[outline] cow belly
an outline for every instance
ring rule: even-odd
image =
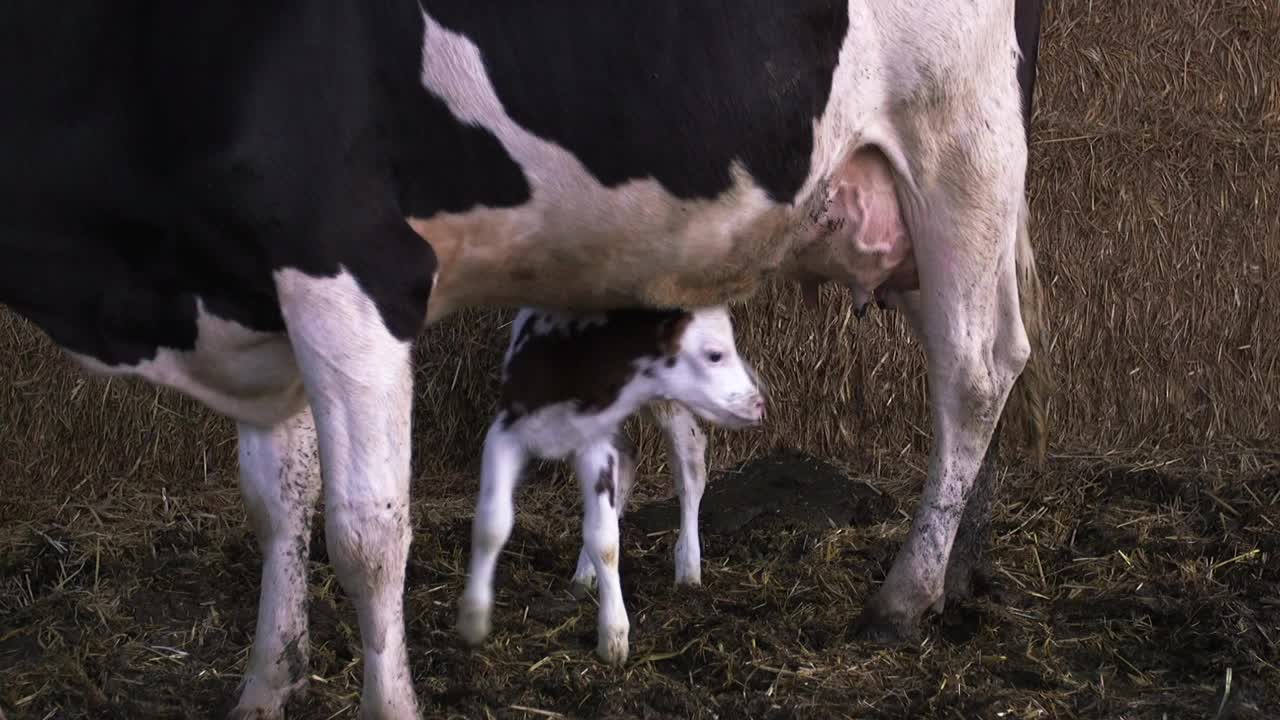
[[[732,201],[688,203],[667,196],[643,197],[645,190],[633,188],[634,195],[613,190],[614,197],[597,198],[598,204],[536,201],[519,209],[483,209],[426,219],[409,218],[410,225],[430,244],[439,261],[439,275],[428,310],[428,322],[433,322],[459,309],[483,305],[559,307],[585,311],[637,306],[666,307],[701,307],[741,300],[756,290],[763,280],[781,268],[789,253],[787,208],[767,202],[759,192],[736,196]]]
[[[211,314],[201,305],[197,315],[197,339],[193,350],[158,349],[153,357],[132,365],[108,365],[89,356],[76,353],[69,353],[89,370],[103,374],[136,376],[183,393],[238,422],[270,427],[294,415],[305,406],[306,396],[287,336],[282,333],[258,332]]]

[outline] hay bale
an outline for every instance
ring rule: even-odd
[[[1280,282],[1274,281],[1280,263],[1280,14],[1274,0],[1180,0],[1162,3],[1126,0],[1108,3],[1051,3],[1046,11],[1029,176],[1034,239],[1048,303],[1049,351],[1057,389],[1050,401],[1051,452],[1129,448],[1157,454],[1188,446],[1276,443],[1278,430],[1274,408],[1280,405]],[[875,471],[881,458],[897,464],[930,446],[922,353],[893,314],[875,313],[858,323],[843,293],[829,289],[819,312],[803,309],[791,288],[771,288],[738,311],[742,342],[771,386],[773,405],[767,430],[712,434],[712,461],[720,467],[782,443]],[[205,475],[234,473],[233,427],[182,398],[135,383],[81,375],[26,323],[6,314],[0,321],[0,383],[7,439],[4,489],[65,488],[137,475],[162,484],[204,482]],[[418,352],[415,460],[419,474],[430,478],[472,471],[494,398],[497,365],[510,312],[469,311],[431,330]],[[646,455],[661,455],[652,434],[641,439]]]

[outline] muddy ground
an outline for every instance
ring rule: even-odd
[[[535,468],[521,491],[516,530],[500,565],[495,635],[481,651],[465,650],[452,631],[454,604],[462,585],[474,479],[420,479],[415,486],[416,529],[406,601],[415,685],[428,718],[463,718],[1228,718],[1280,718],[1280,473],[1270,470],[1233,475],[1178,468],[1140,469],[1098,459],[1056,458],[1045,474],[1001,475],[996,513],[993,594],[929,620],[920,644],[885,649],[854,640],[847,627],[884,575],[907,528],[917,489],[910,479],[877,478],[865,483],[813,458],[780,452],[714,477],[704,504],[704,588],[673,589],[674,501],[665,478],[643,477],[624,525],[623,584],[632,623],[632,660],[618,671],[594,661],[594,600],[575,600],[568,585],[578,550],[577,491],[561,469]],[[8,498],[8,507],[26,507],[25,519],[0,524],[0,705],[10,719],[212,717],[227,709],[251,641],[260,561],[231,477],[174,490],[120,483],[49,502]],[[361,672],[353,612],[331,574],[318,522],[311,555],[313,651],[310,691],[290,708],[293,718],[352,717]]]

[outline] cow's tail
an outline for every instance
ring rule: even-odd
[[[1023,439],[1038,464],[1043,464],[1047,453],[1048,436],[1047,409],[1051,380],[1045,353],[1043,291],[1037,272],[1029,231],[1029,206],[1024,192],[1019,217],[1015,260],[1021,314],[1031,351],[1028,361],[1011,391],[1004,415],[1007,421]]]

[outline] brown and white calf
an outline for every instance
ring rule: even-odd
[[[598,654],[607,662],[620,665],[628,655],[629,622],[621,594],[618,564],[620,553],[618,522],[634,477],[635,459],[620,432],[622,423],[639,410],[661,400],[687,409],[711,423],[732,428],[758,424],[764,416],[764,399],[752,370],[737,351],[728,310],[717,307],[692,311],[627,310],[591,315],[522,310],[513,323],[512,337],[504,360],[502,397],[499,410],[486,435],[467,584],[459,604],[458,630],[467,642],[478,645],[490,632],[495,564],[514,524],[514,492],[523,468],[530,458],[561,459],[572,456],[583,497],[583,554],[592,565],[599,589]]]

